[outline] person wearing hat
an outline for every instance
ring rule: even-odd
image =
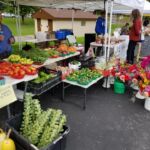
[[[8,57],[11,53],[12,49],[11,44],[13,44],[15,41],[14,36],[12,34],[11,30],[6,25],[2,24],[2,12],[0,12],[0,59],[3,59]]]

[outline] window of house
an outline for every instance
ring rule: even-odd
[[[86,21],[81,20],[83,21],[81,21],[81,26],[86,26]]]

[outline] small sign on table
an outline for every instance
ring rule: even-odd
[[[15,102],[17,99],[14,91],[12,86],[10,85],[6,85],[8,86],[0,86],[0,108],[4,107],[10,104],[11,103]]]

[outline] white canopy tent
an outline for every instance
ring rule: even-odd
[[[117,9],[112,11],[114,12],[112,13],[117,14],[130,14],[131,12],[131,10],[123,9]],[[150,14],[150,2],[146,1],[145,0],[144,8],[142,12],[144,13],[142,14]]]
[[[71,8],[84,10],[88,10],[92,11],[97,10],[104,9],[104,1],[108,1],[106,0],[14,0],[20,5],[36,6],[43,7],[60,8],[67,8],[71,9]],[[143,9],[144,5],[144,0],[113,0],[114,4],[114,10],[122,9],[126,10],[130,10],[134,8]]]
[[[107,33],[108,14],[109,13],[110,13],[109,28],[108,45],[108,52],[105,45],[105,50],[106,62],[109,55],[110,47],[111,26],[112,20],[112,14],[113,10],[118,10],[116,9],[125,10],[131,10],[137,8],[143,11],[145,0],[12,0],[17,4],[18,7],[17,12],[19,12],[19,5],[37,6],[42,7],[47,7],[59,9],[61,8],[74,9],[80,9],[85,11],[104,10],[105,8],[106,12],[105,18],[106,22],[106,28],[105,33]],[[107,37],[105,35],[105,43]],[[18,25],[20,26],[20,21],[17,22],[19,23]],[[104,4],[105,2],[105,6]],[[20,31],[19,33],[21,33]],[[105,44],[106,46],[106,43]],[[21,49],[21,46],[20,47]]]

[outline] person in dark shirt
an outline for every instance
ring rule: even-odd
[[[146,27],[149,25],[150,22],[147,18],[145,21],[144,19],[143,26]]]
[[[135,48],[137,44],[141,39],[141,38],[142,22],[140,12],[138,9],[134,9],[131,14],[131,16],[133,20],[133,24],[129,32],[129,43],[127,53],[127,59],[126,57],[127,63],[133,64],[134,62],[134,54]]]
[[[2,12],[0,12],[0,58],[3,59],[7,57],[11,54],[12,49],[11,44],[12,44],[16,41],[15,40],[13,36],[11,31],[6,25],[2,24]]]
[[[121,29],[121,35],[128,35],[129,33],[129,23],[126,23]]]

